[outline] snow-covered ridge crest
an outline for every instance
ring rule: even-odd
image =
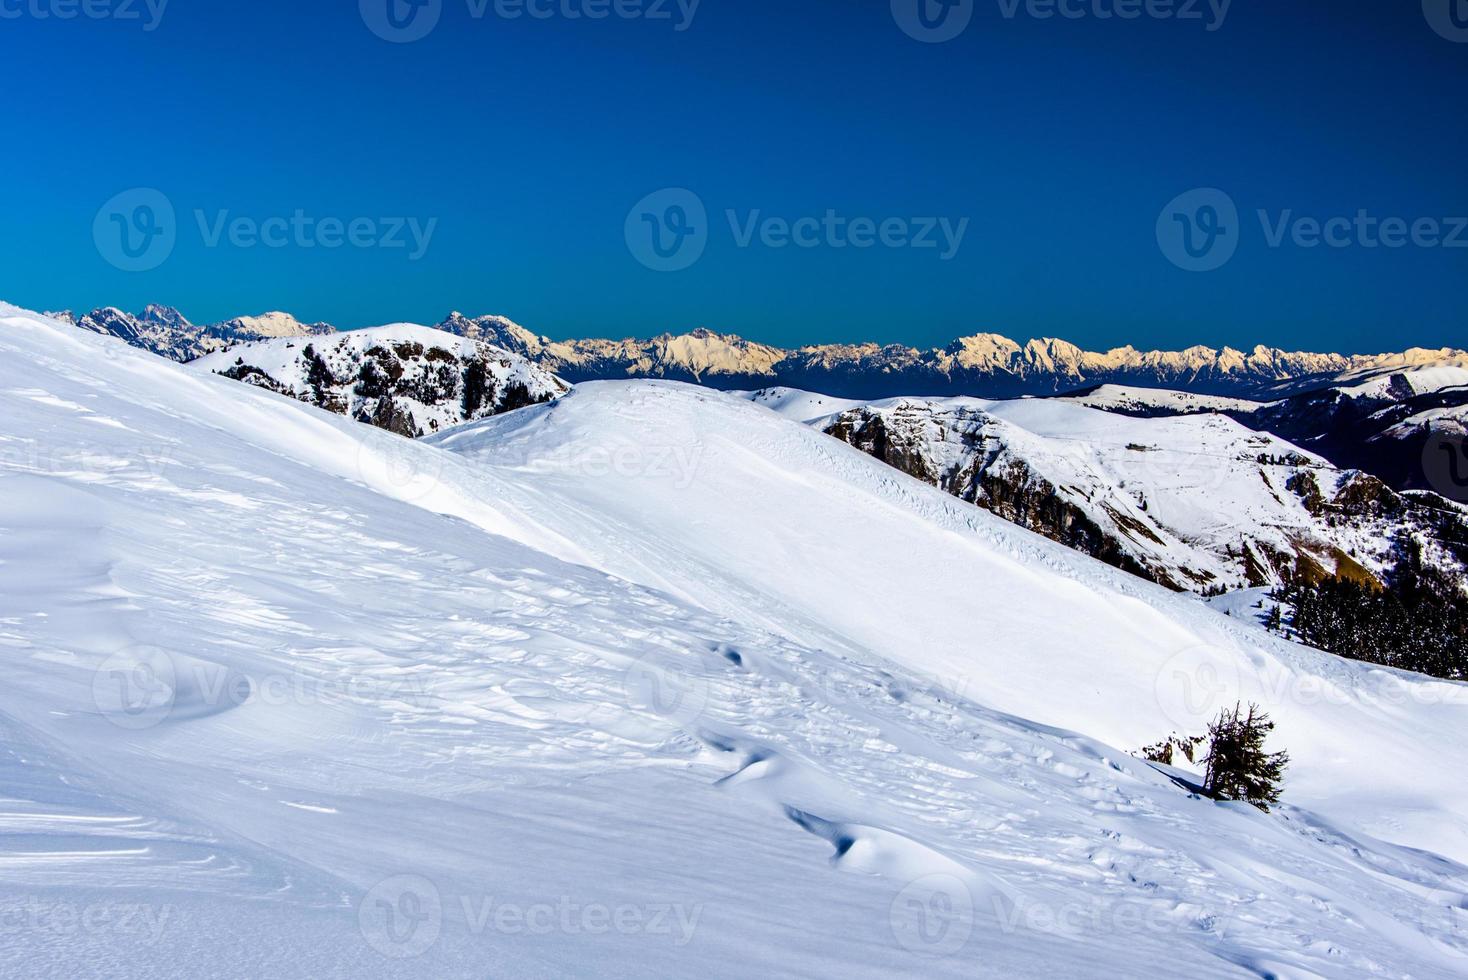
[[[1468,519],[1433,495],[1399,495],[1373,476],[1336,469],[1324,459],[1267,433],[1254,431],[1215,411],[1234,400],[1161,392],[1101,389],[1094,393],[1108,412],[1063,400],[896,399],[863,405],[843,404],[790,392],[755,392],[750,399],[813,425],[918,479],[1071,547],[1175,589],[1201,593],[1308,583],[1339,576],[1384,584],[1406,557],[1406,541],[1418,542],[1424,562],[1461,582],[1465,577],[1461,541],[1468,539]],[[1108,413],[1148,401],[1178,414],[1151,418]]]

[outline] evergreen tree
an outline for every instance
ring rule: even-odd
[[[315,405],[324,405],[327,399],[327,388],[336,384],[336,380],[325,361],[312,345],[308,344],[303,352],[303,356],[308,363],[307,382],[312,390]]]
[[[466,364],[464,370],[461,405],[461,413],[466,420],[475,418],[490,395],[485,362],[478,358],[472,358]]]
[[[1279,801],[1282,776],[1289,761],[1287,752],[1267,753],[1264,748],[1265,740],[1276,725],[1252,703],[1246,715],[1237,703],[1234,709],[1224,709],[1209,730],[1210,749],[1206,761],[1204,792],[1215,799],[1247,802],[1266,812]]]
[[[1266,623],[1266,627],[1269,631],[1277,633],[1283,632],[1282,613],[1282,607],[1276,604],[1270,611],[1267,617]]]

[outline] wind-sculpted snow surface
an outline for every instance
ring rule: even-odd
[[[420,444],[6,308],[0,314],[0,725],[4,729],[0,973],[17,976],[1329,976],[1456,977],[1468,963],[1465,809],[1462,689],[1347,663],[1288,645],[1010,527],[758,406],[672,384],[602,384]],[[1234,694],[1268,701],[1297,764],[1278,812],[1211,803],[1124,751],[1197,721]]]

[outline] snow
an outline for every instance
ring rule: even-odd
[[[835,399],[791,389],[770,389],[745,397],[780,414],[828,432],[839,415],[857,410],[884,418],[888,439],[900,443],[905,457],[920,458],[931,478],[949,492],[968,494],[976,467],[993,476],[1011,476],[1028,486],[1038,481],[1111,537],[1123,554],[1148,570],[1156,580],[1198,592],[1281,581],[1279,566],[1303,555],[1325,570],[1335,570],[1344,556],[1380,577],[1400,560],[1397,538],[1410,533],[1423,541],[1428,561],[1454,575],[1462,567],[1411,514],[1358,515],[1347,521],[1313,511],[1290,483],[1299,478],[1311,479],[1329,502],[1352,476],[1292,444],[1211,412],[1154,418],[1121,416],[1063,398],[1011,400],[893,398],[872,403]],[[1176,407],[1196,396],[1161,392]]]
[[[1114,976],[1462,976],[1468,963],[1468,888],[1463,688],[1341,661],[1285,642],[1020,531],[755,404],[681,385],[641,382],[582,385],[565,398],[413,443],[224,378],[193,371],[6,306],[0,310],[0,727],[4,728],[0,972],[18,976]],[[1198,799],[1127,751],[1198,724],[1223,697],[1189,679],[1224,680],[1227,693],[1266,702],[1296,760],[1276,813]]]
[[[864,403],[858,400],[842,399],[818,393],[787,387],[773,387],[752,391],[729,392],[732,395],[747,399],[794,421],[808,422],[855,408]]]
[[[1196,413],[1251,412],[1261,407],[1263,403],[1237,398],[1203,395],[1182,391],[1140,388],[1117,385],[1103,385],[1082,394],[1059,396],[1058,399],[1094,408],[1110,411],[1130,411],[1135,412],[1158,411],[1181,414]]]
[[[1468,356],[1458,351],[1414,351],[1401,355],[1400,362],[1389,367],[1348,372],[1336,377],[1338,389],[1347,397],[1398,400],[1415,395],[1468,386]]]
[[[298,399],[315,402],[309,360],[303,355],[308,347],[327,365],[333,380],[321,386],[351,418],[372,417],[380,396],[362,394],[358,381],[365,361],[378,361],[378,373],[391,372],[391,399],[398,413],[412,418],[415,430],[436,431],[465,421],[461,379],[470,360],[482,362],[491,390],[476,412],[489,415],[503,405],[512,386],[521,385],[532,400],[553,397],[565,390],[565,384],[521,356],[483,342],[420,325],[400,323],[320,337],[288,337],[245,344],[191,361],[190,369],[222,374],[247,367],[255,369],[243,379],[255,383],[262,372],[270,385]],[[375,349],[381,349],[374,358],[367,355]]]

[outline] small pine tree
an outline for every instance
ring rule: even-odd
[[[1267,629],[1272,632],[1279,633],[1283,633],[1283,618],[1281,606],[1277,604],[1270,610],[1265,624]]]
[[[1266,812],[1278,801],[1281,794],[1280,784],[1289,760],[1287,752],[1267,753],[1263,744],[1276,725],[1252,703],[1246,715],[1239,704],[1232,709],[1224,709],[1209,730],[1210,749],[1206,761],[1204,792],[1215,799],[1247,802]]]

